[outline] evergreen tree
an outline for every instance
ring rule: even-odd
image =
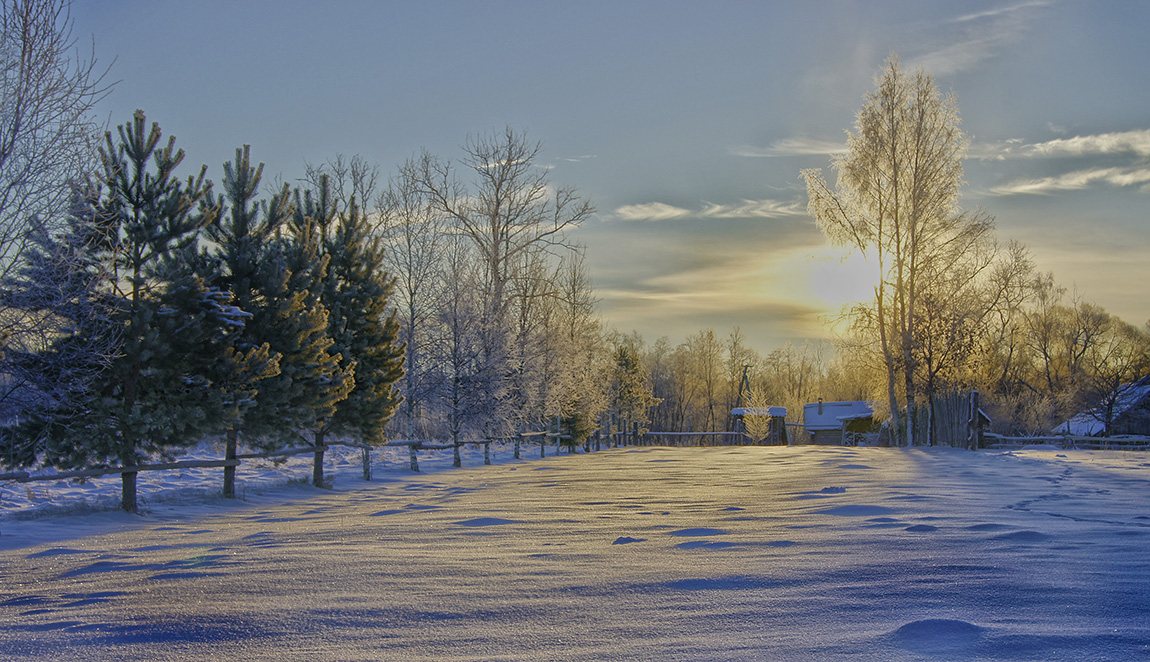
[[[235,304],[249,316],[246,325],[233,334],[226,355],[251,358],[246,370],[230,370],[220,375],[221,385],[229,392],[233,410],[228,417],[232,422],[225,435],[225,459],[235,460],[241,431],[248,446],[264,447],[272,446],[283,437],[282,429],[291,418],[282,416],[274,396],[284,397],[284,392],[270,384],[264,393],[262,381],[280,374],[279,361],[282,354],[271,346],[266,335],[283,333],[268,325],[279,322],[277,312],[286,304],[279,299],[290,294],[282,291],[280,275],[261,267],[272,252],[271,241],[292,213],[287,186],[267,204],[256,201],[263,165],[253,169],[250,162],[249,146],[236,150],[236,163],[226,163],[223,187],[229,207],[205,231],[217,248],[208,268],[213,285],[231,292]],[[223,494],[226,498],[235,498],[235,466],[225,467]],[[235,361],[225,361],[224,366],[231,366]]]
[[[6,428],[0,442],[0,454],[9,467],[33,465],[42,455],[58,455],[57,451],[44,446],[48,441],[41,428],[28,425],[28,418],[41,419],[54,409],[71,407],[81,400],[118,351],[120,337],[113,325],[113,303],[100,286],[107,283],[110,266],[93,248],[99,233],[92,214],[100,192],[93,186],[74,187],[72,209],[59,234],[53,234],[36,218],[31,222],[25,249],[20,256],[20,271],[6,278],[1,293],[4,307],[20,311],[26,320],[34,320],[38,333],[8,337],[4,349],[7,371],[5,387],[6,421],[13,423],[24,420],[24,426]]]
[[[631,344],[623,344],[617,347],[615,354],[615,365],[611,375],[610,396],[611,405],[621,420],[636,422],[645,427],[649,422],[648,414],[651,408],[658,404],[659,400],[654,397],[647,371],[642,365],[637,349]]]
[[[300,370],[296,373],[306,393],[295,410],[307,419],[303,428],[311,431],[313,443],[316,449],[313,460],[313,484],[324,487],[323,466],[327,435],[337,427],[333,420],[338,404],[349,397],[356,385],[356,365],[354,360],[344,357],[335,346],[332,329],[337,327],[327,304],[331,290],[335,290],[329,270],[330,260],[328,235],[334,233],[338,218],[335,204],[324,177],[318,191],[295,192],[295,211],[289,224],[291,239],[284,247],[282,257],[285,292],[304,293],[299,302],[306,311],[322,311],[323,327],[308,325],[307,333],[298,337],[310,342],[300,348]],[[292,370],[281,363],[281,369],[291,376]]]
[[[324,239],[324,251],[329,260],[322,302],[329,312],[328,335],[334,342],[333,350],[339,353],[341,367],[355,375],[354,384],[346,399],[338,403],[332,416],[317,436],[313,478],[314,485],[323,485],[324,435],[328,433],[346,434],[363,443],[374,444],[384,441],[385,427],[401,402],[395,385],[403,376],[404,347],[398,342],[399,326],[394,316],[387,311],[393,281],[383,267],[382,247],[378,239],[369,234],[365,218],[353,198],[346,211],[334,218],[330,215],[320,216],[327,221],[320,226]],[[321,183],[320,200],[329,200],[326,178]]]
[[[189,263],[195,254],[197,233],[215,217],[215,208],[201,208],[211,185],[204,180],[204,170],[182,183],[173,173],[185,156],[172,139],[160,147],[161,131],[154,122],[149,131],[143,111],[137,111],[131,124],[120,126],[118,145],[109,131],[101,154],[104,190],[94,204],[78,213],[66,250],[76,250],[90,270],[89,296],[106,303],[108,324],[97,324],[58,336],[44,358],[47,363],[61,363],[61,353],[72,347],[104,347],[115,344],[115,353],[107,357],[107,365],[85,390],[55,402],[27,425],[27,431],[47,440],[40,457],[45,464],[65,468],[112,463],[131,468],[153,455],[163,455],[217,431],[225,421],[224,398],[214,390],[210,367],[222,354],[228,332],[243,325],[243,313],[228,303],[228,295],[208,286]],[[136,512],[136,472],[122,473],[122,509]]]
[[[347,400],[340,403],[333,419],[333,427],[368,444],[382,442],[385,428],[401,401],[395,386],[403,375],[404,348],[399,342],[399,325],[393,313],[388,314],[388,304],[393,285],[392,279],[383,267],[383,250],[378,238],[369,235],[366,220],[353,199],[348,211],[341,215],[334,235],[328,243],[328,253],[331,258],[324,300],[330,312],[329,333],[345,363],[354,362],[356,383]]]

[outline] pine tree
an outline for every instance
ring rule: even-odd
[[[333,421],[335,427],[365,443],[376,443],[383,440],[385,427],[401,401],[395,386],[403,375],[404,348],[399,342],[399,325],[393,313],[387,312],[393,281],[383,267],[382,247],[378,239],[369,235],[366,220],[353,200],[348,211],[340,216],[338,227],[328,246],[328,253],[331,257],[325,300],[330,311],[329,332],[335,342],[334,349],[356,366],[356,385],[346,401],[340,403]]]
[[[654,397],[647,372],[642,365],[637,349],[629,344],[623,344],[617,347],[615,354],[615,365],[611,375],[610,396],[611,404],[620,419],[638,423],[645,427],[649,422],[649,410],[660,402]]]
[[[349,397],[356,385],[356,363],[343,356],[334,346],[332,315],[327,305],[328,291],[334,289],[329,271],[328,236],[335,231],[338,215],[328,187],[324,184],[316,193],[295,191],[295,211],[289,225],[291,240],[285,246],[282,257],[285,292],[304,293],[299,302],[306,311],[322,311],[323,327],[308,325],[306,338],[310,343],[300,348],[299,388],[306,394],[296,410],[308,419],[304,428],[311,431],[315,451],[313,461],[313,482],[318,488],[326,485],[323,476],[323,459],[326,449],[326,437],[334,428],[333,420],[338,404]],[[281,361],[281,369],[287,374],[294,374]]]
[[[93,186],[74,186],[72,211],[62,224],[64,231],[54,235],[36,218],[31,222],[25,249],[20,256],[20,270],[5,280],[0,295],[6,308],[17,310],[29,321],[34,320],[37,333],[7,337],[4,351],[8,374],[4,402],[10,406],[5,419],[25,424],[5,429],[0,444],[0,454],[7,466],[29,466],[44,456],[55,456],[60,453],[46,445],[48,438],[42,425],[33,425],[29,421],[43,421],[53,409],[66,409],[81,401],[117,352],[121,338],[114,327],[112,300],[99,286],[107,283],[111,267],[94,249],[99,233],[92,216],[100,192]]]
[[[281,390],[268,383],[267,393],[261,393],[265,380],[280,374],[279,361],[282,355],[269,344],[266,334],[283,332],[269,328],[267,317],[277,317],[276,313],[285,304],[277,298],[289,294],[280,290],[278,275],[260,268],[271,253],[270,243],[291,214],[290,195],[287,187],[269,203],[256,202],[263,165],[253,169],[250,162],[249,146],[237,150],[235,163],[225,163],[224,191],[229,207],[205,231],[217,249],[208,269],[213,285],[230,292],[236,305],[248,315],[247,323],[232,336],[221,366],[220,385],[229,395],[231,425],[225,434],[225,459],[235,460],[241,431],[248,446],[264,447],[273,446],[285,435],[277,434],[290,419],[281,416],[274,396],[285,397]],[[235,466],[229,466],[225,468],[223,492],[224,498],[235,498]]]
[[[355,373],[355,383],[346,400],[339,402],[324,431],[349,435],[362,443],[375,444],[384,441],[384,429],[401,402],[395,385],[403,376],[404,347],[398,342],[399,324],[387,310],[393,281],[383,267],[382,247],[378,239],[369,235],[366,220],[353,199],[326,236],[325,251],[330,260],[322,300],[329,312],[328,335],[334,342],[333,348],[341,357],[341,365]],[[318,486],[323,484],[322,456],[326,448],[318,441],[312,481]]]
[[[101,154],[104,188],[98,199],[76,213],[70,238],[64,238],[66,250],[75,251],[91,279],[86,295],[106,306],[108,321],[61,334],[44,354],[45,363],[60,363],[63,353],[74,347],[116,347],[106,365],[84,390],[54,402],[27,425],[29,430],[45,441],[40,454],[44,464],[66,468],[113,463],[132,468],[150,456],[167,454],[218,430],[224,419],[223,401],[206,369],[217,357],[229,331],[243,324],[243,312],[230,305],[228,295],[208,286],[192,267],[198,231],[213,219],[216,209],[201,206],[211,188],[203,173],[181,182],[173,174],[185,156],[172,139],[160,147],[161,131],[154,122],[149,131],[143,111],[137,111],[131,124],[120,126],[118,144],[108,132]],[[122,473],[122,509],[137,512],[136,472]]]

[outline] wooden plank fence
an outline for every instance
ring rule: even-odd
[[[1048,445],[1070,450],[1150,450],[1150,437],[1145,436],[1097,437],[1064,435],[1050,436],[1012,437],[991,433],[985,433],[984,437],[987,448],[1000,449],[1016,449],[1031,445]]]

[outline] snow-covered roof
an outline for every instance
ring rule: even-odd
[[[736,416],[757,416],[780,417],[785,417],[787,413],[787,408],[779,406],[769,406],[765,407],[754,407],[736,408],[731,411],[731,415]]]
[[[1057,432],[1078,436],[1095,436],[1103,433],[1105,429],[1105,412],[1100,406],[1076,415],[1058,427]],[[1116,419],[1150,395],[1150,375],[1135,382],[1130,382],[1122,385],[1110,397],[1116,396],[1112,413],[1112,421]]]
[[[837,402],[808,403],[804,405],[804,425],[807,430],[836,430],[841,428],[843,422],[873,417],[873,410],[869,403],[864,401],[835,401]]]

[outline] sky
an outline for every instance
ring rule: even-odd
[[[119,81],[98,110],[111,127],[126,122],[137,107],[179,141],[192,165],[206,164],[217,181],[239,146],[249,144],[269,181],[296,181],[306,165],[358,154],[388,174],[422,148],[445,159],[458,159],[468,138],[510,127],[544,144],[538,161],[556,185],[573,186],[598,210],[572,237],[586,247],[587,264],[608,326],[674,342],[708,327],[723,336],[735,325],[759,351],[830,334],[828,326],[847,302],[866,297],[874,277],[862,260],[828,244],[808,215],[800,169],[829,166],[885,59],[897,52],[905,68],[923,67],[957,102],[970,143],[960,204],[995,216],[1000,239],[1026,243],[1040,271],[1049,271],[1073,294],[1142,327],[1150,318],[1150,50],[1144,45],[1150,2],[1049,0],[934,3],[913,1],[837,2],[549,2],[201,1],[85,0],[72,7],[73,33]]]

